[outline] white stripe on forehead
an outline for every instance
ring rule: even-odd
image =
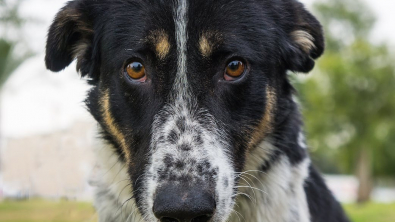
[[[178,0],[176,3],[175,15],[174,16],[176,31],[177,50],[178,54],[178,64],[177,74],[174,85],[173,90],[175,90],[176,98],[179,99],[183,99],[187,94],[188,83],[186,74],[187,70],[187,42],[188,36],[187,29],[188,17],[187,13],[188,11],[188,7],[187,0]]]

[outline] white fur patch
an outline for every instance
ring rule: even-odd
[[[257,170],[261,167],[263,163],[269,161],[270,155],[275,151],[273,150],[278,149],[272,145],[271,140],[270,138],[267,138],[263,141],[256,147],[251,151],[247,153],[245,170],[247,171],[252,170]]]
[[[140,221],[142,218],[135,204],[135,200],[131,199],[133,189],[130,183],[130,178],[127,173],[127,166],[119,160],[119,156],[110,145],[104,144],[100,144],[95,151],[97,163],[93,173],[89,182],[96,190],[95,200],[94,204],[99,217],[99,222],[111,222]]]
[[[303,185],[305,180],[308,176],[308,169],[310,161],[307,157],[300,165],[292,166],[286,156],[282,155],[270,168],[267,172],[258,171],[257,165],[259,161],[252,159],[247,159],[247,166],[254,168],[246,168],[245,172],[241,174],[238,197],[236,203],[235,213],[233,213],[229,221],[234,222],[240,221],[259,222],[310,222],[310,216],[306,196]],[[265,153],[274,148],[269,142],[263,142],[259,148],[262,151],[255,151],[255,153],[261,152],[263,158],[266,157]]]
[[[306,149],[307,149],[306,141],[305,140],[305,136],[303,132],[299,132],[298,139],[298,144],[301,148]]]
[[[187,45],[188,35],[187,30],[188,16],[187,11],[188,13],[188,5],[187,0],[178,0],[176,10],[174,15],[174,19],[176,27],[176,39],[177,43],[178,63],[177,75],[175,81],[174,88],[182,97],[186,95],[188,89],[187,76],[186,77],[187,71]]]

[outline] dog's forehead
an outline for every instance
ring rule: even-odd
[[[226,44],[243,37],[248,36],[247,32],[254,31],[253,25],[258,25],[256,20],[254,24],[251,19],[257,14],[251,11],[251,2],[230,1],[224,1],[176,0],[174,1],[149,1],[149,3],[144,1],[138,1],[126,2],[115,4],[112,9],[113,13],[107,15],[113,17],[109,20],[115,19],[120,31],[108,34],[117,36],[115,41],[121,44],[134,48],[140,47],[147,45],[152,48],[158,58],[163,59],[173,50],[176,50],[177,26],[182,19],[186,22],[186,30],[188,51],[197,50],[201,56],[208,57],[217,49],[222,45]],[[177,18],[179,10],[185,10],[185,14],[181,18]],[[249,17],[242,16],[248,11]],[[240,36],[240,32],[245,33]],[[110,27],[112,31],[114,27]]]

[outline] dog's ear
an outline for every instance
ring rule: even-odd
[[[293,21],[289,21],[286,28],[288,35],[288,42],[290,42],[285,50],[286,54],[286,58],[285,59],[289,70],[293,71],[306,73],[312,70],[315,64],[314,60],[321,56],[324,50],[325,45],[322,27],[318,20],[309,12],[304,8],[303,4],[295,0],[289,0],[287,7]]]
[[[60,10],[49,29],[46,48],[46,56],[45,58],[46,66],[49,70],[57,72],[62,70],[65,68],[75,59],[77,60],[77,70],[80,71],[82,76],[92,73],[94,64],[93,47],[94,30],[93,29],[93,20],[90,16],[86,2],[88,1],[81,0],[69,1],[66,6]]]

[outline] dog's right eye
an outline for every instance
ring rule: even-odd
[[[125,71],[126,73],[132,80],[140,82],[145,82],[147,78],[146,75],[145,68],[143,64],[135,61],[130,63],[125,67]]]
[[[244,74],[246,68],[244,63],[242,61],[236,60],[234,61],[232,61],[227,65],[224,76],[224,79],[228,81],[232,81],[235,80],[240,77]]]

